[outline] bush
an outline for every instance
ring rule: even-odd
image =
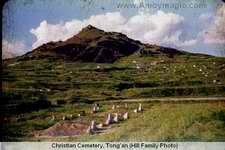
[[[121,91],[125,89],[134,88],[144,88],[153,87],[157,87],[161,84],[154,82],[123,82],[121,83],[120,83],[115,86],[114,86],[117,91]]]
[[[81,103],[92,104],[93,102],[86,98],[74,96],[71,98],[71,103]]]
[[[66,104],[66,101],[62,100],[57,100],[56,103],[57,101],[57,105],[61,105]]]
[[[15,111],[21,113],[33,111],[37,111],[41,109],[45,109],[50,107],[51,106],[51,102],[46,100],[38,100],[34,102],[26,102],[22,103],[17,106]]]
[[[223,121],[225,125],[225,111],[222,111],[222,110],[218,112],[213,112],[212,115],[212,117],[216,119],[216,120]]]

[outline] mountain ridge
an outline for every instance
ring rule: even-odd
[[[131,55],[135,53],[135,52],[139,52],[143,55],[166,55],[169,57],[173,57],[177,55],[187,54],[188,52],[177,50],[173,48],[164,47],[160,46],[141,43],[140,41],[129,38],[127,35],[117,32],[106,32],[91,25],[84,28],[77,34],[70,38],[64,41],[51,42],[44,44],[25,54],[21,56],[16,57],[16,59],[21,60],[38,59],[47,58],[47,57],[66,61],[79,62],[107,63],[113,63],[119,59],[123,57]]]

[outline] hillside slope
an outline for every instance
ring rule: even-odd
[[[46,44],[23,56],[8,60],[3,64],[2,79],[2,93],[0,109],[1,120],[3,127],[2,141],[19,141],[23,140],[30,141],[33,137],[35,132],[46,129],[61,121],[63,117],[72,115],[77,116],[81,111],[88,112],[83,121],[89,122],[95,114],[98,121],[102,121],[112,106],[113,101],[121,104],[133,99],[140,102],[140,99],[161,99],[168,100],[161,105],[150,103],[144,105],[144,119],[133,116],[126,122],[120,124],[105,134],[99,134],[92,136],[76,137],[80,140],[100,140],[104,139],[113,140],[132,140],[137,134],[135,127],[142,126],[142,130],[137,132],[141,134],[146,133],[146,136],[141,137],[137,140],[169,140],[173,139],[177,140],[190,139],[194,137],[205,140],[213,140],[224,139],[224,127],[221,127],[223,120],[218,120],[216,116],[221,115],[224,119],[224,103],[214,100],[218,97],[225,97],[225,59],[221,58],[204,55],[199,55],[182,52],[177,50],[153,45],[142,44],[137,41],[132,40],[119,33],[106,33],[98,29],[90,29],[86,28],[77,35],[64,42],[53,42]],[[195,105],[191,103],[179,104],[168,104],[169,98],[180,100],[179,103],[183,103],[183,97],[193,99],[214,97],[210,101],[214,103],[202,103],[202,101]],[[114,54],[110,40],[123,47],[125,42],[138,48],[134,50],[126,49],[126,53],[121,48]],[[101,103],[105,104],[104,108],[101,112],[96,114],[91,113],[91,108],[93,103]],[[191,131],[198,129],[199,122],[208,130],[200,135],[196,132],[183,132],[184,127]],[[136,103],[129,104],[130,112],[138,105]],[[160,134],[151,132],[157,128],[165,133]],[[160,126],[165,123],[163,118],[171,118],[169,123],[166,119],[166,126]],[[174,128],[174,117],[179,119],[175,122],[176,128]],[[79,120],[80,118],[75,117],[73,121]],[[113,136],[111,131],[119,136]],[[182,126],[176,127],[183,121]],[[52,115],[56,115],[53,122]],[[198,123],[193,122],[193,117]],[[119,37],[125,41],[118,40]],[[212,123],[218,127],[211,126]],[[92,46],[92,49],[85,46]],[[80,48],[84,45],[84,49]],[[130,129],[129,131],[123,129]]]
[[[176,55],[187,54],[187,52],[180,51],[175,49],[163,47],[155,45],[144,44],[139,41],[128,38],[127,36],[121,33],[113,32],[106,32],[89,25],[81,30],[78,34],[64,41],[51,42],[44,44],[22,56],[13,59],[15,59],[20,61],[25,60],[30,60],[48,58],[56,60],[60,60],[74,62],[83,62],[106,63],[112,63],[118,60],[123,57],[131,55],[138,52],[144,55],[165,55],[169,57],[173,57]]]

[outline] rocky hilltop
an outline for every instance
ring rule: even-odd
[[[66,61],[81,62],[107,63],[112,63],[124,56],[128,56],[135,53],[135,52],[139,52],[144,55],[168,55],[168,57],[172,57],[175,55],[185,54],[183,52],[175,49],[162,47],[160,46],[145,44],[141,43],[140,41],[134,40],[121,33],[113,32],[106,32],[95,27],[90,25],[84,28],[76,35],[64,41],[51,42],[44,44],[30,52],[24,55],[16,58],[22,60],[37,59],[48,58],[52,58]]]

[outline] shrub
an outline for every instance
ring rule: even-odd
[[[64,100],[57,100],[56,103],[57,101],[57,105],[61,105],[66,104],[66,101]]]

